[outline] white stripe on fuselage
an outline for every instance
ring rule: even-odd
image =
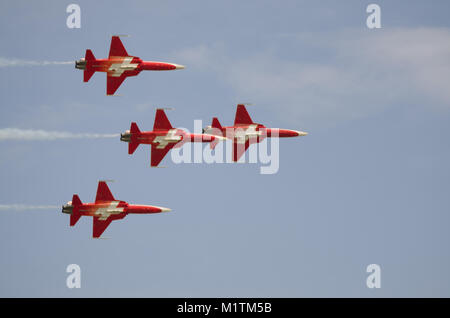
[[[111,201],[107,207],[98,208],[94,213],[95,216],[99,216],[100,221],[101,220],[104,220],[108,218],[110,216],[115,214],[119,214],[123,212],[124,208],[122,207],[117,207],[120,202],[121,201]]]
[[[169,143],[178,143],[182,138],[182,136],[180,135],[175,135],[175,134],[177,131],[177,129],[170,129],[166,135],[162,136],[156,136],[153,141],[153,143],[157,143],[158,144],[156,148],[161,149],[165,148]]]
[[[138,64],[130,62],[133,60],[133,57],[125,57],[122,62],[123,63],[114,63],[109,67],[108,72],[109,75],[115,77],[120,77],[124,71],[129,70],[133,70],[137,68]]]

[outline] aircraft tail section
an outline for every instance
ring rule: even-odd
[[[214,117],[212,121],[211,127],[214,128],[221,130],[222,130],[222,127],[217,117]]]
[[[90,49],[87,49],[85,55],[85,60],[88,61],[95,61],[96,59],[94,55]]]
[[[130,155],[134,153],[134,151],[138,148],[139,144],[140,143],[136,142],[130,141],[128,144],[128,154],[130,154]]]
[[[82,204],[81,200],[79,199],[78,195],[74,194],[72,200],[72,204],[73,208],[72,213],[70,216],[70,226],[74,226],[77,223],[81,216],[81,214],[79,210],[79,208]]]
[[[222,127],[217,117],[214,117],[212,120],[211,128],[212,130],[212,134],[219,133],[222,135],[223,133]],[[219,141],[217,138],[210,143],[210,149],[214,149],[219,142]]]
[[[73,206],[77,206],[82,205],[82,203],[78,196],[79,195],[74,194],[72,200],[72,204]]]
[[[87,49],[86,51],[85,58],[86,66],[84,70],[84,82],[88,82],[95,72],[95,70],[92,66],[92,61],[93,63],[96,59],[94,55],[90,49]]]
[[[131,125],[130,129],[130,133],[131,135],[130,140],[128,144],[128,152],[130,155],[134,153],[134,152],[140,144],[137,138],[138,136],[141,132],[136,123],[134,121]]]

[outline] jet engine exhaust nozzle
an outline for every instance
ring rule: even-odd
[[[78,69],[85,70],[86,68],[87,61],[83,58],[79,59],[81,60],[75,61],[75,68]]]
[[[125,131],[127,132],[121,134],[120,136],[120,140],[126,142],[130,142],[131,138],[131,133],[129,131]]]
[[[73,212],[73,206],[71,201],[68,202],[68,203],[62,206],[62,213],[68,214],[72,214]]]

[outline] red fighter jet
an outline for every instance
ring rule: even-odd
[[[135,122],[131,123],[131,129],[121,134],[120,140],[128,143],[128,154],[133,154],[137,147],[141,144],[151,144],[151,166],[156,168],[171,148],[180,148],[185,142],[218,142],[221,140],[225,140],[227,138],[206,134],[194,134],[188,133],[180,129],[173,128],[166,115],[163,109],[157,109],[154,122],[153,131],[149,131],[141,132]]]
[[[118,88],[128,76],[137,76],[142,70],[157,71],[164,71],[180,69],[184,69],[184,66],[171,63],[146,61],[134,56],[130,56],[127,52],[118,36],[113,36],[111,42],[111,43],[108,59],[96,59],[91,50],[87,48],[85,57],[75,62],[75,67],[78,69],[84,70],[84,82],[88,82],[89,80],[95,72],[107,72],[107,95],[113,95]]]
[[[123,219],[127,215],[131,213],[138,214],[144,214],[166,212],[172,211],[170,209],[156,206],[136,205],[129,204],[126,202],[115,199],[111,193],[105,181],[99,181],[95,202],[93,203],[82,203],[77,194],[74,194],[72,199],[73,200],[62,206],[62,213],[70,214],[70,226],[74,226],[80,218],[82,216],[93,216],[93,238],[99,238],[113,220]]]
[[[204,133],[222,136],[224,136],[228,139],[233,140],[233,161],[237,162],[245,152],[251,144],[260,142],[267,137],[288,137],[307,136],[306,132],[285,129],[273,128],[268,128],[261,124],[255,123],[252,120],[243,104],[238,104],[234,124],[233,126],[226,127],[222,127],[217,117],[213,118],[211,126],[207,126],[203,131]],[[210,144],[212,149],[216,146],[217,142],[213,142]]]

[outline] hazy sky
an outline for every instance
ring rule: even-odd
[[[0,5],[0,30],[2,41],[0,57],[0,130],[8,128],[65,132],[71,134],[116,134],[128,129],[131,121],[136,121],[142,130],[151,130],[156,106],[174,107],[167,114],[173,125],[193,129],[193,121],[200,118],[207,124],[217,115],[225,126],[232,123],[237,102],[252,102],[249,112],[255,121],[274,127],[308,131],[307,137],[280,141],[280,170],[274,175],[259,175],[259,164],[173,164],[168,155],[163,162],[165,169],[150,169],[150,146],[141,146],[132,157],[127,154],[127,145],[116,138],[84,138],[45,140],[0,140],[0,296],[62,297],[119,296],[156,297],[249,297],[354,296],[371,297],[450,296],[450,215],[450,89],[450,29],[448,1],[375,1],[381,8],[381,29],[366,28],[366,7],[371,1],[42,1],[3,1]],[[106,96],[106,74],[95,74],[89,83],[82,83],[82,73],[71,64],[38,66],[39,62],[64,62],[79,59],[89,47],[99,59],[107,56],[112,34],[129,34],[123,41],[129,53],[147,60],[158,60],[187,65],[185,70],[170,72],[143,72],[137,77],[127,79],[118,91],[119,97]],[[83,217],[74,228],[69,227],[69,216],[61,213],[61,206],[77,192],[83,202],[93,202],[98,179],[115,179],[109,186],[116,198],[130,202],[171,207],[173,212],[153,215],[129,215],[123,220],[113,222],[105,232],[105,240],[92,240],[92,217]],[[81,29],[70,29],[66,25],[66,6],[73,2],[81,6]],[[373,263],[381,266],[381,289],[366,288],[366,266]],[[66,288],[66,266],[73,263],[81,267],[81,289]],[[43,209],[7,209],[11,204],[28,205]]]

